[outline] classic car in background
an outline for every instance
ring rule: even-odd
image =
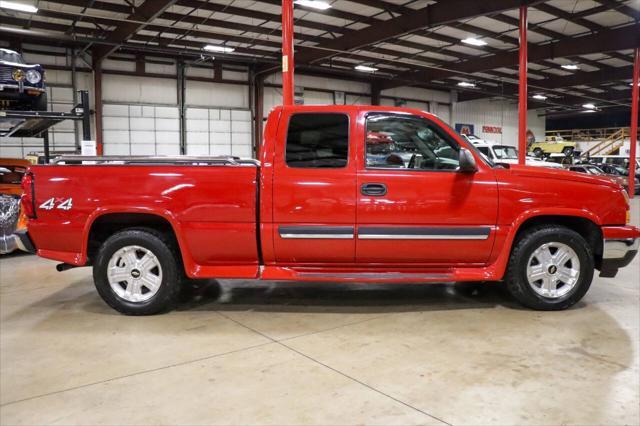
[[[570,156],[576,148],[577,144],[574,142],[566,140],[560,136],[546,136],[544,141],[531,143],[528,148],[529,153],[533,154],[537,157],[541,157],[546,154],[554,154],[561,153],[567,156]]]
[[[22,194],[21,183],[22,178],[30,164],[28,160],[0,158],[0,254],[4,254],[12,252],[18,248],[26,252],[28,248],[22,246],[21,242],[17,235],[20,232],[26,232],[27,220],[26,216],[22,210],[20,204],[20,198]]]
[[[12,50],[0,48],[0,108],[5,110],[9,109],[43,111],[47,111],[47,95],[45,85],[45,79],[44,70],[42,66],[38,64],[26,64],[21,54]]]

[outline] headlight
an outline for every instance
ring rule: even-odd
[[[630,206],[630,199],[629,195],[626,190],[622,189],[622,195],[624,196],[626,203],[627,208],[631,207]]]
[[[26,72],[26,79],[29,83],[34,84],[36,84],[40,82],[42,77],[40,73],[36,70],[31,69]]]
[[[14,69],[12,73],[12,78],[16,81],[21,81],[25,78],[25,74],[23,70],[21,69]]]

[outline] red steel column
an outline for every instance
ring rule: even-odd
[[[283,95],[283,105],[294,105],[294,60],[293,45],[294,29],[293,0],[282,0],[282,73]]]
[[[638,140],[638,118],[639,112],[638,108],[640,88],[638,86],[639,82],[640,64],[640,48],[636,47],[634,53],[634,64],[632,84],[632,98],[631,113],[630,134],[629,183],[628,187],[630,197],[633,198],[635,193],[636,147]]]
[[[522,165],[526,164],[527,143],[526,139],[527,125],[527,100],[528,102],[527,90],[527,4],[520,5],[519,22],[519,37],[520,41],[519,56],[519,119],[518,142],[518,163]]]

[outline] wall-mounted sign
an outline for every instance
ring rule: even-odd
[[[404,107],[407,105],[407,101],[404,99],[396,98],[394,101],[394,105],[397,107]]]
[[[345,105],[346,103],[346,101],[345,92],[341,91],[334,91],[334,104],[337,105]]]
[[[469,135],[474,134],[474,125],[472,124],[456,123],[455,126],[455,130],[460,134],[465,135]]]
[[[498,126],[486,126],[486,125],[482,127],[482,132],[485,133],[502,134],[502,127]]]

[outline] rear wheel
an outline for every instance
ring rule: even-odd
[[[593,255],[587,242],[577,232],[562,226],[551,225],[532,228],[519,238],[513,249],[506,276],[507,288],[514,298],[527,307],[539,310],[561,310],[569,307],[581,300],[588,290],[593,279],[594,269]]]
[[[179,257],[173,243],[161,233],[151,229],[130,229],[116,233],[103,243],[94,263],[93,272],[95,285],[101,297],[113,308],[122,313],[130,315],[150,315],[170,310],[177,300],[181,285],[183,275],[178,265]]]
[[[569,156],[573,154],[574,148],[569,146],[568,146],[563,148],[562,152],[565,156]]]
[[[543,150],[541,148],[537,147],[533,150],[534,155],[539,158],[541,158],[543,155]]]

